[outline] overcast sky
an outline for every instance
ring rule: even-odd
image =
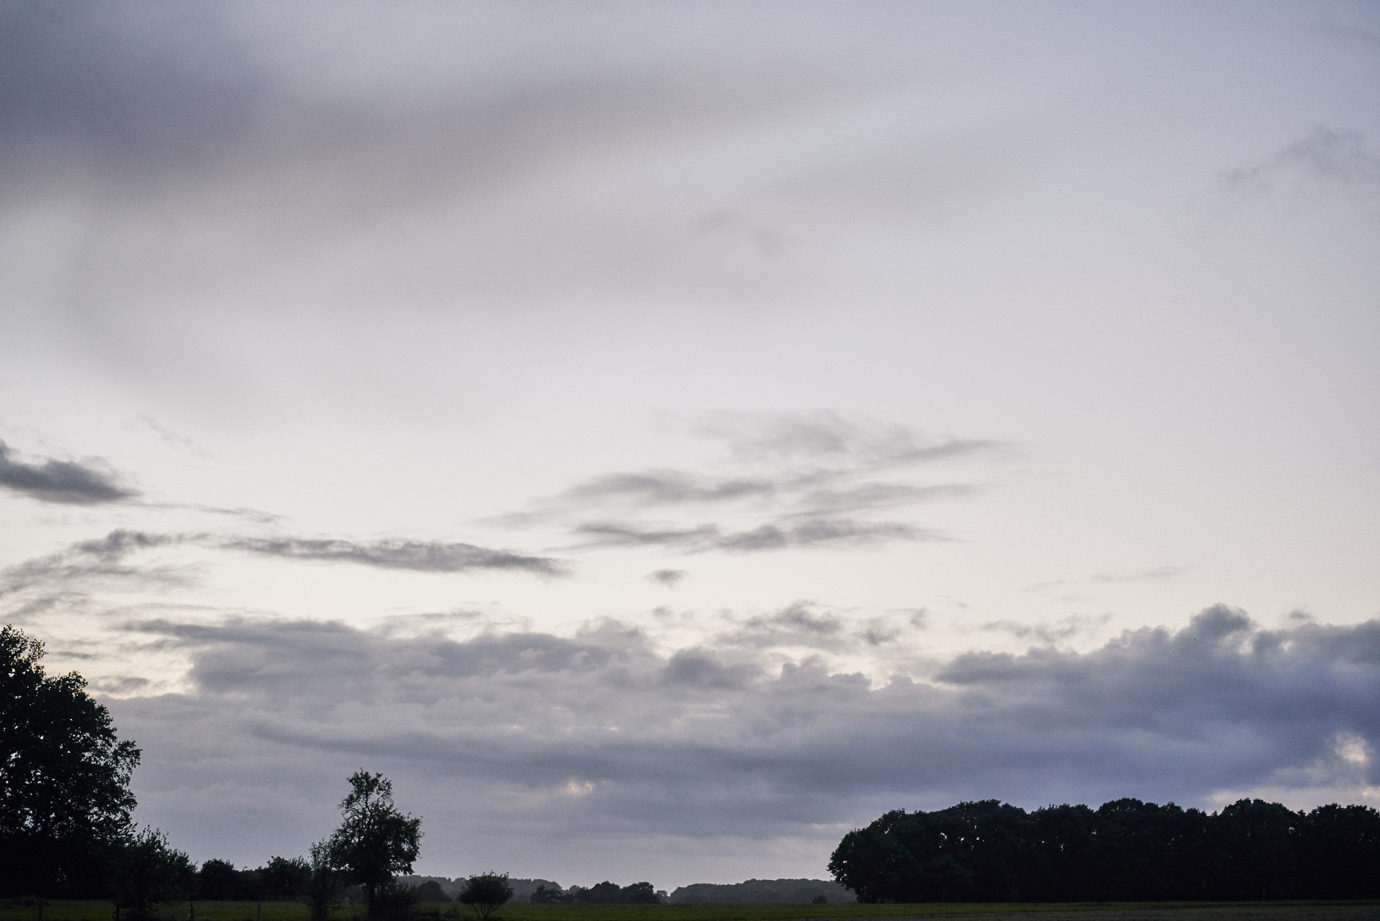
[[[823,875],[838,838],[882,813],[992,797],[1026,807],[1131,797],[1210,809],[1249,795],[1306,808],[1329,802],[1380,804],[1380,13],[1375,3],[787,2],[3,4],[0,24],[0,616],[48,644],[50,670],[79,669],[143,753],[136,815],[193,856],[256,866],[328,836],[354,769],[387,773],[400,807],[424,818],[420,872],[454,877],[492,869],[579,885]]]

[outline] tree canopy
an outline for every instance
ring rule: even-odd
[[[0,630],[0,894],[31,892],[62,894],[88,891],[98,885],[104,856],[132,833],[131,812],[136,803],[128,785],[141,753],[132,741],[119,741],[109,711],[86,694],[86,681],[76,672],[49,677],[41,664],[43,644],[9,625]]]
[[[981,901],[1104,901],[1253,899],[1369,898],[1380,897],[1380,813],[1368,806],[1322,806],[1306,814],[1256,799],[1238,801],[1215,814],[1126,798],[1106,803],[1094,810],[1082,805],[1049,806],[1031,813],[995,800],[962,803],[936,812],[893,811],[844,836],[828,864],[835,879],[866,902]]]
[[[366,904],[372,914],[381,893],[397,874],[410,872],[419,852],[420,819],[402,813],[393,804],[391,782],[381,774],[358,771],[349,778],[352,791],[341,801],[342,823],[326,843],[331,864],[363,886]]]
[[[471,907],[480,921],[486,921],[494,912],[511,898],[513,893],[507,874],[490,872],[470,877],[459,894],[458,901]]]

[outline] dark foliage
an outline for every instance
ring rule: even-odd
[[[509,883],[507,874],[499,874],[491,872],[470,877],[459,894],[458,901],[471,907],[480,921],[488,918],[512,897],[513,891]]]
[[[384,892],[397,873],[409,873],[419,852],[420,819],[402,813],[393,804],[391,782],[382,775],[359,771],[350,777],[351,791],[341,803],[342,823],[327,842],[331,866],[348,874],[349,878],[363,886],[365,902],[370,916],[380,916],[380,908],[389,916],[396,913],[396,893]],[[380,902],[381,894],[389,901],[386,906]]]
[[[131,832],[130,814],[136,802],[127,785],[141,754],[132,742],[118,740],[109,712],[87,695],[85,680],[75,672],[56,677],[48,676],[40,663],[44,652],[42,644],[9,625],[0,630],[0,895],[31,893],[76,896],[97,894],[102,886],[102,865]]]
[[[1368,806],[1322,806],[1307,814],[1259,800],[1241,800],[1215,814],[1122,798],[1093,810],[1083,805],[1050,806],[1031,813],[995,800],[968,802],[934,812],[889,811],[866,828],[847,833],[831,857],[829,871],[862,902],[988,901],[1082,901],[1208,900],[1380,898],[1380,813]]]
[[[153,917],[158,903],[180,901],[193,893],[197,878],[196,869],[187,854],[171,847],[164,833],[147,828],[128,839],[119,847],[110,863],[111,878],[117,905],[126,910],[125,917],[129,921],[142,921]]]
[[[735,884],[716,884],[698,883],[680,887],[671,892],[667,900],[671,904],[717,904],[721,905],[814,904],[844,903],[853,900],[853,894],[833,881],[797,878],[793,879],[751,879]]]
[[[415,887],[414,892],[417,900],[421,902],[448,902],[452,901],[451,897],[446,893],[439,882],[433,879],[428,879]]]
[[[406,921],[412,914],[419,900],[416,889],[401,884],[396,880],[389,880],[378,887],[370,904],[370,916],[381,921]]]
[[[292,901],[305,899],[308,890],[311,883],[312,869],[308,861],[302,858],[285,858],[274,855],[266,865],[255,871],[255,899],[266,901]]]
[[[312,921],[325,921],[340,900],[344,884],[343,874],[334,867],[329,842],[319,842],[311,846],[305,887],[301,899],[309,908]]]
[[[230,862],[218,859],[206,860],[196,875],[195,898],[205,900],[229,901],[255,899],[260,895],[256,871],[245,871],[237,870]]]
[[[543,884],[538,886],[536,890],[529,896],[529,902],[537,904],[555,904],[569,901],[568,897],[559,886],[549,887]]]
[[[568,892],[568,899],[576,903],[597,904],[655,904],[659,902],[658,895],[650,882],[638,882],[622,887],[610,881],[604,881],[587,888],[572,885]]]

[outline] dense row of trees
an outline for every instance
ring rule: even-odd
[[[539,886],[531,895],[529,900],[534,903],[620,904],[658,904],[661,898],[650,882],[637,882],[624,887],[607,880],[589,887],[573,885],[563,890],[558,886]]]
[[[1052,806],[1031,812],[994,800],[967,802],[934,812],[890,811],[866,827],[846,834],[828,864],[835,879],[866,902],[983,901],[1346,899],[1380,897],[1380,813],[1371,807],[1327,805],[1305,813],[1256,799],[1241,800],[1215,813],[1120,798],[1094,809],[1081,805]]]

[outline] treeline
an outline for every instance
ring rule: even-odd
[[[829,881],[812,879],[751,879],[737,884],[719,884],[697,883],[677,888],[669,895],[669,904],[759,905],[770,904],[834,904],[854,901],[853,894],[838,884]]]
[[[658,893],[649,882],[637,882],[623,887],[609,881],[604,881],[589,887],[574,885],[562,890],[559,886],[540,886],[528,897],[531,903],[615,904],[656,904],[664,900],[664,893]]]
[[[1213,813],[1127,798],[1108,802],[1096,809],[1081,805],[1050,806],[1031,812],[994,800],[967,802],[934,812],[895,810],[844,836],[828,864],[834,878],[864,902],[993,901],[1088,901],[1351,899],[1380,897],[1380,813],[1368,806],[1325,805],[1306,813],[1256,799],[1244,799]]]

